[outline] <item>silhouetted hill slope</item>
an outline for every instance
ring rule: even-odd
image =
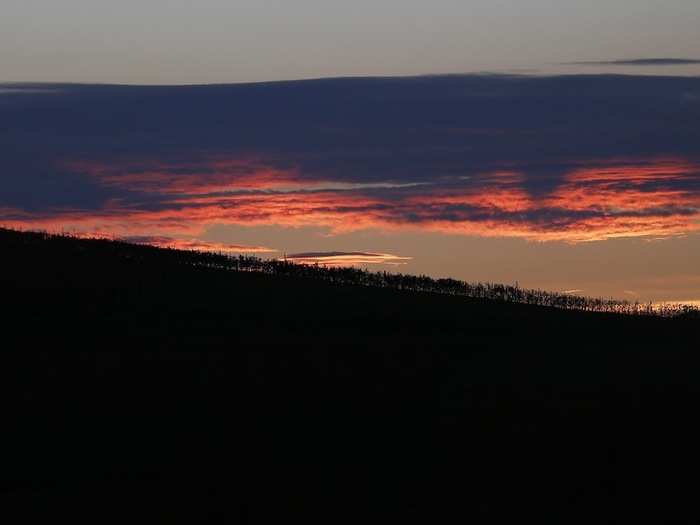
[[[697,518],[694,484],[684,481],[699,465],[694,417],[699,399],[698,321],[577,312],[427,293],[335,285],[315,280],[230,271],[185,264],[168,251],[107,241],[48,238],[35,234],[0,231],[0,284],[5,308],[0,366],[3,406],[0,482],[0,508],[22,512],[26,523],[68,518],[89,523],[212,523],[349,522],[387,520],[502,522],[504,514],[560,523],[603,523]]]

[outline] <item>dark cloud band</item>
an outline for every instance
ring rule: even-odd
[[[635,66],[671,66],[694,65],[700,64],[700,59],[676,58],[641,58],[639,59],[628,59],[605,61],[585,61],[568,63],[571,65],[612,65]]]
[[[236,85],[169,87],[84,86],[39,86],[53,94],[36,93],[38,86],[12,85],[13,95],[0,99],[0,119],[5,124],[0,162],[0,222],[8,225],[62,228],[109,232],[116,235],[192,239],[214,224],[269,224],[283,226],[320,226],[336,232],[365,228],[418,228],[470,235],[508,236],[575,242],[625,236],[677,236],[697,229],[700,204],[700,153],[697,140],[700,105],[692,103],[700,88],[699,78],[628,76],[587,76],[541,77],[474,75],[441,77],[342,79]]]

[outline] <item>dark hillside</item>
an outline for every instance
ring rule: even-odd
[[[0,376],[3,404],[0,482],[0,508],[22,512],[27,524],[55,520],[94,523],[243,523],[397,521],[415,518],[424,522],[502,522],[501,514],[516,512],[523,518],[562,523],[624,523],[642,517],[658,522],[699,518],[694,483],[685,481],[699,466],[694,418],[700,399],[700,321],[692,318],[663,318],[572,311],[446,295],[335,284],[308,278],[233,271],[206,266],[206,257],[190,254],[196,265],[172,251],[107,241],[71,239],[0,230],[0,289],[4,306]]]

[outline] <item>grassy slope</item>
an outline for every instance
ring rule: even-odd
[[[698,322],[579,313],[445,296],[330,285],[326,283],[181,266],[165,251],[110,242],[57,239],[0,231],[4,347],[0,357],[5,423],[0,501],[5,508],[23,508],[45,519],[66,513],[95,522],[278,522],[282,520],[355,521],[372,512],[394,520],[457,513],[480,522],[506,508],[530,515],[590,523],[592,517],[639,514],[647,517],[694,512],[692,487],[680,481],[680,473],[695,467],[693,413],[698,399]]]

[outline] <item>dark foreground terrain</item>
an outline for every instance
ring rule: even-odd
[[[433,294],[334,285],[323,282],[184,265],[168,251],[109,242],[68,239],[0,231],[0,282],[3,306],[0,363],[3,420],[0,441],[0,510],[2,523],[341,523],[421,521],[427,523],[541,522],[567,523],[695,523],[700,516],[697,494],[700,458],[697,423],[700,394],[700,321],[575,312]]]

